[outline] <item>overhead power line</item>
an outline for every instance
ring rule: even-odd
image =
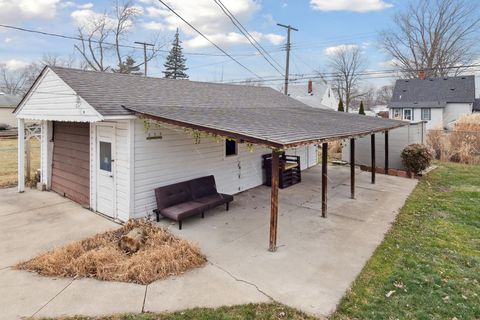
[[[224,4],[221,0],[213,0],[222,10],[226,16],[230,19],[232,23],[244,36],[250,43],[262,56],[279,74],[283,76],[283,74],[280,70],[282,67],[262,46],[251,34],[235,16],[230,11]],[[269,58],[278,65],[278,67],[273,64],[269,59]],[[266,55],[268,55],[268,59]]]
[[[162,0],[157,0],[161,3],[169,10],[196,32],[206,40],[214,46],[225,55],[234,61],[240,66],[258,78],[262,79],[262,77],[257,74],[253,71],[240,62],[227,52],[215,43],[212,41],[194,26],[185,19],[173,9],[169,6]]]
[[[400,71],[395,69],[387,69],[387,70],[365,71],[367,72],[358,73],[357,76],[362,77],[362,79],[390,78]],[[296,81],[312,79],[322,79],[331,80],[337,78],[339,74],[334,72],[329,73],[313,74],[290,74],[294,78],[290,81]],[[472,64],[468,65],[454,66],[442,68],[445,69],[469,69],[472,71],[479,71],[480,64]],[[279,82],[285,80],[276,76],[264,76],[263,82]],[[238,79],[234,80],[223,81],[225,83],[236,84],[248,83],[252,80],[246,79]],[[406,71],[417,72],[421,70],[410,69],[408,70],[401,70]],[[423,68],[424,71],[432,70],[432,68]]]
[[[0,27],[13,30],[29,33],[52,37],[63,38],[63,39],[79,41],[86,40],[76,36],[74,36],[56,33],[47,32],[41,31],[20,27],[10,25],[0,24]],[[225,54],[221,54],[198,52],[184,52],[184,54],[189,55],[204,56],[208,56],[223,57]],[[138,50],[143,50],[143,47],[130,45],[119,44],[119,47],[128,48]],[[117,44],[113,43],[105,42],[92,39],[90,41],[97,44],[101,43],[108,46],[113,46]],[[233,56],[256,56],[256,53],[245,53],[243,54],[236,54]],[[162,50],[158,48],[156,51],[167,53],[170,52],[167,50]]]

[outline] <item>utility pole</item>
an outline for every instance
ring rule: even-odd
[[[299,30],[295,28],[290,25],[286,25],[278,23],[276,24],[279,26],[287,29],[287,33],[286,54],[286,64],[285,73],[284,94],[288,96],[288,92],[289,72],[289,63],[291,44],[291,30],[297,31]]]
[[[133,43],[143,45],[144,51],[144,75],[146,78],[147,74],[147,46],[155,47],[154,46],[154,44],[151,44],[143,42],[135,42]]]

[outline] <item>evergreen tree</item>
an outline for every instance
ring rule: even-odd
[[[341,98],[338,104],[338,112],[344,112],[343,102]]]
[[[136,63],[136,62],[131,56],[127,56],[126,60],[117,66],[119,67],[113,71],[115,71],[115,72],[128,74],[132,74],[141,75],[140,68]]]
[[[363,101],[361,101],[359,109],[359,114],[361,115],[365,115],[365,113]]]
[[[178,79],[187,79],[188,75],[184,72],[188,69],[185,64],[186,60],[183,55],[182,51],[181,42],[179,38],[179,32],[177,27],[174,39],[172,43],[172,47],[164,65],[166,71],[163,71],[165,78]]]

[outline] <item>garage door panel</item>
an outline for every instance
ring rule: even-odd
[[[90,182],[89,149],[89,123],[54,122],[53,139],[52,184],[52,190],[74,201],[79,203],[83,206],[88,207],[90,202],[89,196]]]

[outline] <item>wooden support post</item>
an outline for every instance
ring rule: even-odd
[[[24,192],[25,186],[24,166],[25,152],[25,135],[24,120],[22,119],[18,119],[18,125],[17,123],[18,131],[18,157],[17,155],[18,161],[18,192]]]
[[[387,176],[388,175],[389,167],[389,132],[387,131],[385,131],[385,157],[384,172]]]
[[[26,171],[25,173],[27,182],[30,183],[31,177],[31,143],[29,138],[25,141],[26,161]]]
[[[374,184],[375,184],[376,163],[375,160],[375,134],[372,134],[371,137],[371,183]]]
[[[323,143],[322,146],[322,217],[325,218],[327,217],[327,175],[328,147],[328,143]]]
[[[355,197],[355,139],[351,138],[353,139],[350,139],[350,178],[351,182],[350,184],[351,194],[351,199],[354,199]]]
[[[277,248],[276,244],[277,238],[277,232],[278,210],[278,204],[279,170],[279,154],[276,150],[272,150],[271,178],[272,179],[271,184],[271,207],[270,228],[270,232],[269,251],[275,252]]]

